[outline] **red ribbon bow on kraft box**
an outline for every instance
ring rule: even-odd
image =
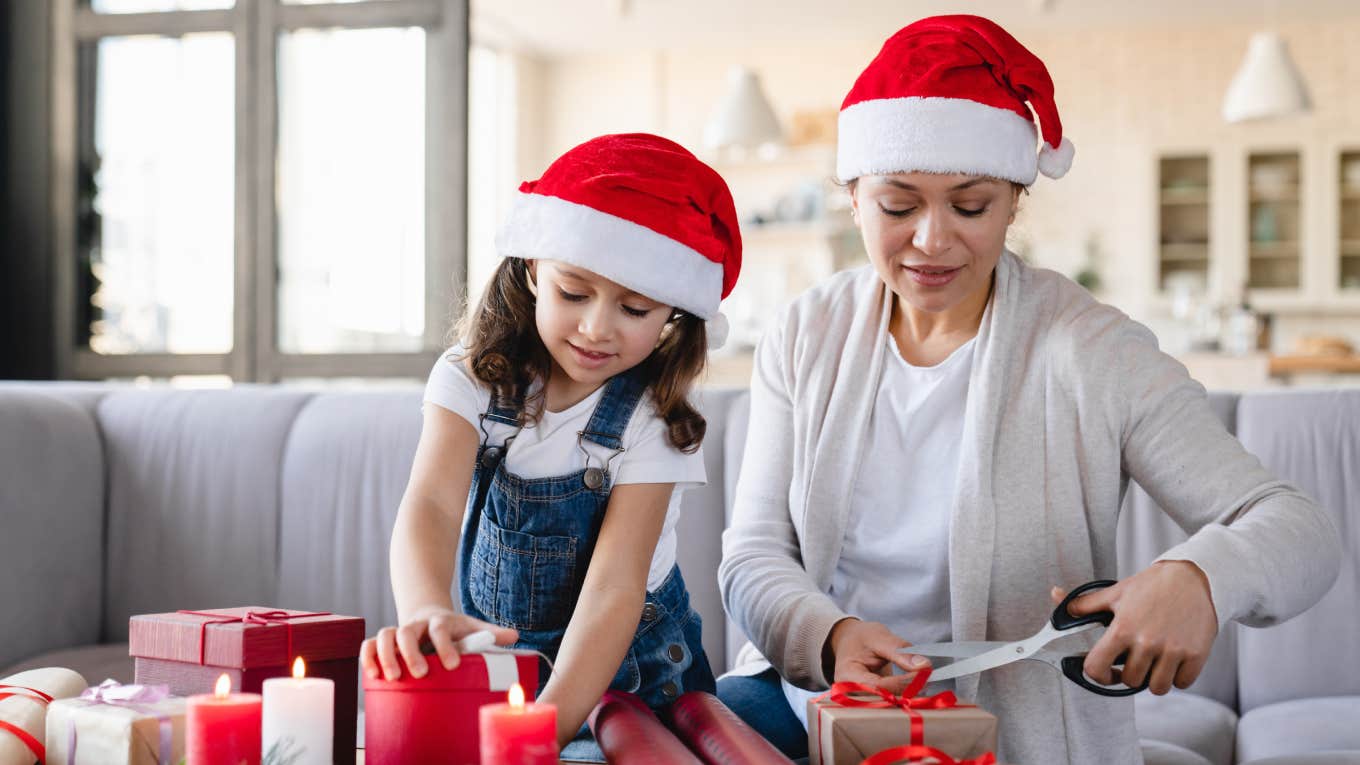
[[[854,683],[835,683],[827,693],[808,701],[810,765],[889,765],[900,761],[935,762],[939,765],[994,765],[998,723],[994,716],[973,705],[958,704],[954,693],[947,691],[928,696],[918,696],[928,681],[930,670],[919,672],[900,696],[877,687]]]

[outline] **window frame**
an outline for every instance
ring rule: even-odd
[[[97,13],[77,0],[52,0],[52,120],[50,144],[55,348],[57,379],[92,379],[226,374],[235,382],[274,382],[297,377],[400,377],[424,379],[443,347],[450,315],[465,291],[467,222],[467,76],[470,45],[468,0],[388,0],[287,6],[276,0],[237,0],[231,9],[114,14]],[[79,340],[77,181],[81,100],[78,56],[79,46],[107,37],[134,35],[180,36],[199,32],[227,32],[233,35],[235,64],[234,235],[232,349],[222,354],[145,353],[117,355],[96,353]],[[425,324],[420,352],[299,354],[282,352],[278,346],[278,243],[276,235],[275,159],[278,147],[277,100],[278,36],[300,28],[361,28],[422,27],[426,34],[425,87]]]

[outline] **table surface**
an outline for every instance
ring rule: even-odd
[[[364,754],[364,750],[361,748],[356,750],[356,765],[364,765],[365,761]],[[580,761],[566,760],[561,760],[562,765],[572,765]],[[587,765],[589,764],[582,763],[579,765]]]

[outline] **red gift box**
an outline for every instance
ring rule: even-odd
[[[402,662],[400,679],[364,678],[365,702],[365,762],[369,765],[397,765],[415,763],[426,765],[480,765],[478,711],[482,705],[505,702],[510,685],[518,681],[528,701],[533,699],[538,683],[539,656],[530,650],[462,654],[458,667],[447,671],[434,655],[429,657],[427,675],[413,679]]]
[[[333,749],[335,763],[354,765],[356,746],[358,655],[364,636],[364,620],[360,617],[252,606],[132,616],[129,625],[129,654],[135,658],[135,683],[151,685],[169,685],[172,694],[183,696],[213,692],[218,677],[226,673],[235,692],[261,693],[264,679],[291,676],[293,659],[301,655],[305,663],[307,676],[333,679],[335,684]]]

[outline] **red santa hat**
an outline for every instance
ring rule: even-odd
[[[1043,62],[994,22],[971,14],[928,17],[905,27],[887,40],[880,52],[859,77],[843,102],[839,118],[837,173],[843,182],[865,175],[917,171],[991,176],[1028,185],[1036,179],[1036,171],[1056,179],[1070,168],[1075,148],[1064,136],[1053,95],[1053,83]],[[1037,155],[1034,116],[1038,117],[1043,143]]]
[[[726,335],[726,324],[718,305],[734,288],[741,266],[741,240],[733,200],[724,179],[679,144],[651,134],[603,135],[573,148],[552,163],[539,180],[522,183],[509,215],[497,236],[497,249],[503,257],[556,260],[584,268],[659,302],[679,308],[708,322],[709,346],[720,347]]]

